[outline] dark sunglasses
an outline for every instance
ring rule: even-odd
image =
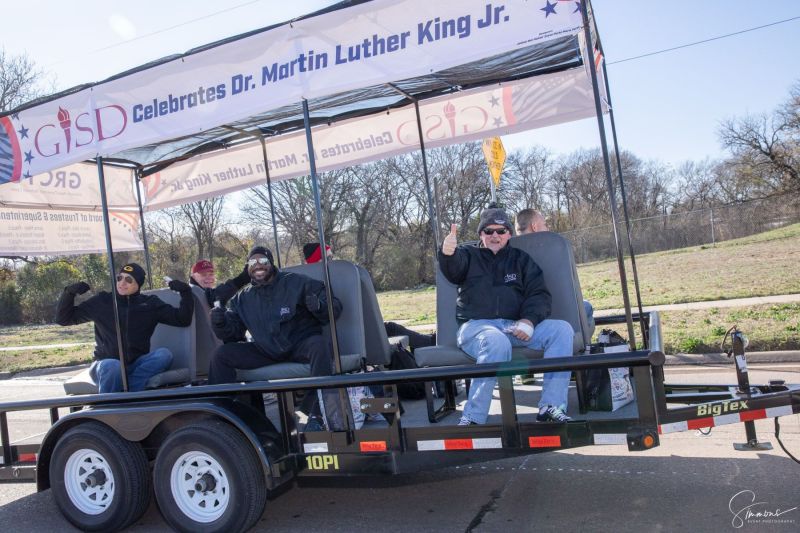
[[[256,264],[260,264],[265,265],[269,263],[269,259],[265,257],[254,259],[250,259],[246,262],[250,266],[255,266]]]
[[[494,235],[492,234],[504,235],[510,231],[505,228],[496,229],[492,228],[488,228],[483,230],[484,235]]]
[[[129,284],[133,284],[134,280],[131,276],[127,275],[126,275],[121,274],[117,275],[116,279],[119,283],[123,281]]]

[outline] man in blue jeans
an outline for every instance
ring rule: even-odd
[[[438,256],[441,271],[450,282],[458,285],[458,293],[456,317],[460,325],[457,336],[458,346],[479,364],[511,361],[512,346],[521,346],[544,351],[544,358],[571,356],[574,332],[571,325],[565,321],[550,319],[551,297],[545,286],[542,271],[528,254],[507,244],[513,232],[511,222],[504,210],[490,207],[481,213],[479,228],[480,245],[457,245],[456,225],[452,225],[450,234],[445,238]],[[570,371],[545,373],[537,421],[564,423],[571,419],[566,415]],[[482,424],[486,422],[497,377],[473,379],[459,425]]]
[[[151,377],[166,370],[172,362],[172,353],[166,348],[150,349],[150,339],[158,323],[181,327],[189,326],[193,317],[194,303],[190,285],[178,280],[169,281],[169,288],[180,293],[180,303],[177,309],[154,295],[144,295],[139,292],[145,278],[145,273],[141,266],[135,263],[128,263],[121,268],[116,278],[116,296],[119,312],[121,335],[127,373],[129,392],[142,391]],[[96,345],[91,373],[101,393],[122,391],[121,365],[119,359],[112,293],[102,291],[75,306],[75,296],[90,291],[90,286],[83,281],[65,287],[58,304],[56,314],[56,323],[65,326],[94,321],[95,340]]]

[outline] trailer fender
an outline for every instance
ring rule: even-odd
[[[279,436],[272,425],[266,418],[257,416],[250,408],[232,400],[216,398],[212,400],[183,400],[136,405],[116,404],[78,411],[61,418],[48,432],[43,441],[38,455],[36,475],[38,492],[50,488],[49,469],[50,458],[57,441],[67,430],[89,420],[98,421],[127,440],[137,442],[144,440],[161,424],[176,419],[193,420],[197,415],[217,417],[229,423],[241,432],[253,446],[260,461],[268,490],[274,488],[275,478],[280,477],[281,473],[275,462],[281,455]],[[179,425],[185,424],[179,420]]]

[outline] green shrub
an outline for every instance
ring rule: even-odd
[[[48,264],[28,264],[17,273],[17,290],[21,297],[22,317],[25,323],[48,323],[53,321],[56,304],[64,287],[70,284],[81,280],[82,276],[81,272],[71,264],[63,261],[58,261]]]
[[[15,284],[11,282],[0,283],[0,325],[9,325],[21,323],[22,317],[22,310],[19,293],[16,288]]]

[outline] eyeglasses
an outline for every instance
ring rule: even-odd
[[[492,234],[504,235],[510,231],[505,228],[496,229],[492,228],[488,228],[483,230],[484,235],[494,235]]]
[[[130,276],[128,275],[119,274],[116,278],[117,281],[120,282],[124,281],[125,283],[132,284],[134,283],[134,279]]]
[[[263,257],[261,258],[253,259],[249,259],[246,263],[250,266],[254,266],[257,264],[265,265],[269,263],[270,262],[268,258],[267,257]]]

